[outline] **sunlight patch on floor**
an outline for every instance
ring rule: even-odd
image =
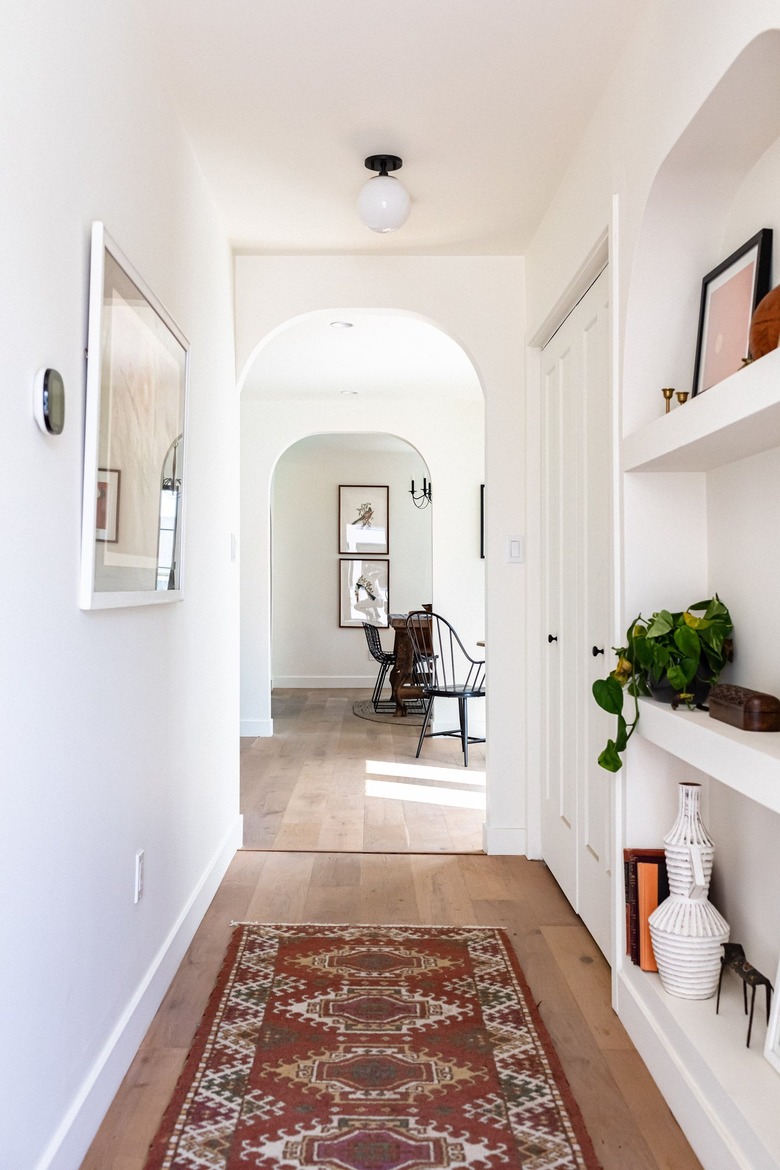
[[[446,784],[485,785],[485,771],[470,769],[455,769],[436,766],[401,764],[374,760],[366,760],[366,775],[388,776],[411,780],[436,781]]]
[[[368,778],[366,781],[365,796],[384,799],[431,804],[443,806],[484,810],[486,805],[484,792],[450,789],[438,786],[428,786],[415,783],[374,780]]]

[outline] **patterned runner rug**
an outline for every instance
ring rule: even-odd
[[[497,929],[474,927],[399,927],[239,924],[176,1090],[151,1149],[146,1170],[575,1170],[599,1170],[592,1145],[505,934]]]

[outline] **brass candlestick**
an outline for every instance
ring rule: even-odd
[[[684,392],[676,391],[676,398],[680,404],[684,404],[687,400],[689,396],[689,392]]]
[[[663,388],[661,392],[665,400],[665,413],[669,413],[671,406],[671,399],[675,392],[673,388]]]

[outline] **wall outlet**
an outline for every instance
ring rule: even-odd
[[[135,856],[135,873],[134,896],[134,903],[137,904],[141,899],[143,895],[144,881],[144,850],[139,850]]]

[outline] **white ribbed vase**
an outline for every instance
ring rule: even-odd
[[[706,999],[716,994],[723,944],[729,940],[730,927],[707,899],[714,856],[714,846],[700,816],[700,784],[680,784],[678,819],[664,840],[670,895],[650,916],[649,924],[653,948],[661,982],[669,994],[688,999]]]

